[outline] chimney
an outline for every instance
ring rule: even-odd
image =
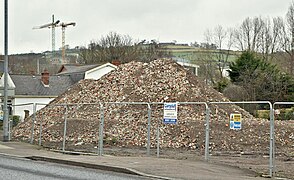
[[[41,80],[45,87],[49,87],[49,73],[45,68],[44,72],[41,73]]]
[[[116,66],[118,66],[122,63],[117,59],[114,59],[114,61],[113,59],[111,63]]]

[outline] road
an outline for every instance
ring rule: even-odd
[[[47,180],[133,180],[146,179],[146,178],[135,176],[104,171],[88,169],[86,168],[77,167],[65,165],[56,164],[52,163],[35,161],[18,158],[8,156],[0,155],[0,179],[11,180],[40,180],[38,179]]]

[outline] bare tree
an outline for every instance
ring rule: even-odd
[[[140,55],[139,60],[143,62],[149,62],[156,59],[161,58],[170,58],[172,57],[171,52],[166,49],[159,44],[156,40],[151,40],[151,42],[144,40],[143,41],[139,43]]]
[[[249,17],[245,19],[240,26],[235,29],[234,38],[235,36],[236,44],[237,48],[242,51],[248,50],[251,51],[255,51],[259,48],[260,44],[259,41],[261,37],[263,26],[264,28],[264,21],[261,17],[249,18]]]
[[[228,64],[228,60],[230,55],[230,51],[233,43],[233,30],[232,28],[224,29],[222,26],[218,25],[214,30],[214,34],[215,44],[217,44],[218,53],[216,57],[220,80],[224,78],[223,75],[224,74],[223,72]]]
[[[256,52],[259,52],[264,60],[269,61],[273,59],[274,58],[273,53],[277,52],[280,48],[279,43],[279,38],[281,30],[281,23],[279,18],[275,18],[271,19],[270,18],[266,18],[263,22],[264,22],[260,33],[260,38],[259,38],[257,43],[259,44],[258,49],[256,49]]]
[[[204,66],[201,68],[205,69],[206,82],[209,82],[215,85],[221,81],[223,80],[224,71],[228,65],[229,56],[231,55],[231,49],[233,42],[233,29],[231,28],[226,29],[224,28],[220,25],[219,25],[217,26],[211,30],[210,29],[206,30],[204,34],[205,42],[207,44],[214,44],[216,45],[216,49],[207,49],[203,51],[204,52],[197,56]]]
[[[79,50],[81,50],[80,55],[82,59],[85,64],[89,64],[105,62],[110,62],[116,60],[118,60],[123,63],[138,59],[139,55],[139,51],[138,44],[128,35],[122,35],[115,32],[111,32],[105,36],[103,36],[97,41],[91,41],[87,48],[84,47]]]
[[[261,55],[264,60],[269,61],[273,60],[274,56],[274,53],[278,52],[282,49],[287,50],[289,38],[288,35],[287,30],[282,18],[278,17],[272,18],[273,19],[267,18],[256,17],[254,18],[246,18],[239,27],[236,28],[234,34],[235,44],[238,49],[242,51],[252,51],[257,52]]]
[[[132,61],[139,61],[148,62],[158,58],[167,57],[171,57],[170,52],[162,48],[155,40],[151,40],[151,43],[147,42],[144,40],[140,42],[136,42],[128,35],[122,35],[115,32],[111,32],[105,36],[103,36],[97,41],[91,41],[87,48],[83,46],[80,50],[80,56],[82,60],[82,63],[88,64],[99,63],[110,62],[118,60],[122,63],[126,63]]]
[[[292,76],[294,72],[293,69],[294,71],[294,2],[292,2],[289,7],[286,16],[286,20],[283,24],[281,28],[282,33],[281,38],[282,45],[282,49],[287,53],[288,57],[288,71]]]

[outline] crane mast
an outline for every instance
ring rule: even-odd
[[[47,28],[51,28],[52,32],[52,41],[51,39],[52,43],[52,53],[54,53],[55,49],[55,28],[59,23],[60,21],[59,20],[55,21],[54,19],[54,15],[52,15],[52,23],[45,24],[40,26],[33,27],[33,29],[40,29]]]
[[[55,26],[57,27],[61,27],[62,29],[62,60],[63,62],[61,63],[65,63],[65,31],[66,27],[71,26],[71,25],[74,26],[77,24],[75,22],[65,23],[64,22],[58,25]]]
[[[55,27],[56,25],[53,25],[54,24],[55,24],[54,21],[54,15],[52,15],[52,24],[53,26],[52,27],[52,53],[56,52],[55,51]]]
[[[59,20],[55,21],[54,19],[54,15],[52,15],[52,23],[45,24],[40,26],[33,27],[33,29],[40,29],[47,28],[51,28],[52,32],[52,54],[54,57],[55,47],[55,28],[57,27],[61,27],[62,29],[62,63],[65,63],[65,31],[66,27],[70,26],[74,26],[77,24],[74,22],[66,23],[62,22],[61,24]]]

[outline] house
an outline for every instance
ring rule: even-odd
[[[75,83],[69,76],[59,76],[55,75],[49,76],[48,71],[44,71],[41,75],[10,75],[12,80],[15,85],[15,94],[9,98],[11,102],[12,108],[12,115],[19,115],[22,120],[25,116],[25,111],[27,111],[30,116],[33,112],[33,104],[31,103],[48,104],[58,96],[64,92]],[[46,105],[39,105],[35,108],[38,110],[44,107]]]
[[[14,96],[15,92],[15,85],[12,80],[10,76],[8,74],[7,81],[7,97],[9,97]],[[1,79],[0,80],[0,96],[4,96],[4,74],[3,74]],[[1,108],[0,111],[0,120],[3,120],[3,112]],[[11,109],[12,108],[8,107],[9,114],[11,114]],[[7,100],[9,101],[9,104],[11,104],[11,101]],[[2,99],[0,99],[0,102],[2,102]],[[3,104],[4,103],[1,103],[1,107]]]
[[[71,66],[63,65],[60,69],[58,74],[54,75],[50,75],[46,70],[39,75],[20,75],[12,74],[8,77],[12,81],[7,81],[15,87],[14,94],[9,96],[9,102],[12,106],[11,114],[15,115],[19,115],[22,121],[24,118],[27,112],[30,116],[33,112],[33,107],[32,103],[44,104],[36,106],[36,111],[42,108],[68,89],[80,80],[85,79],[98,79],[109,72],[117,67],[109,63],[108,63],[101,65],[77,66]],[[0,85],[3,89],[4,82]],[[5,78],[1,78],[2,81]]]

